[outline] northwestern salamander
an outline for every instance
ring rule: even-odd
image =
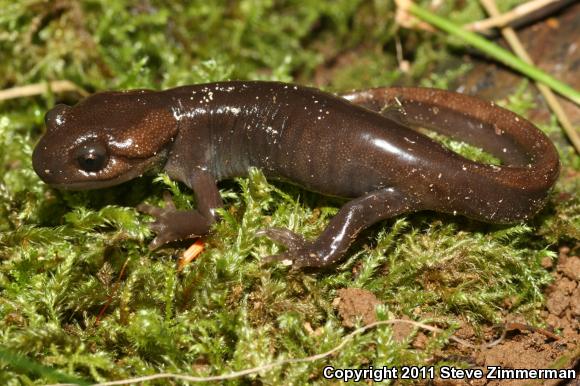
[[[222,205],[216,181],[245,175],[250,167],[260,168],[268,177],[289,181],[315,192],[349,199],[316,240],[309,241],[287,229],[277,228],[263,229],[260,233],[287,247],[287,251],[266,259],[290,262],[297,267],[322,267],[339,261],[360,232],[378,221],[409,212],[429,210],[456,214],[491,223],[508,223],[529,219],[543,206],[559,172],[559,157],[551,141],[527,120],[490,102],[448,91],[422,88],[377,88],[337,96],[312,88],[275,82],[231,81],[180,87],[164,91],[139,90],[97,93],[72,106],[58,105],[47,113],[45,119],[47,130],[34,150],[33,166],[40,178],[56,188],[77,190],[103,188],[124,182],[151,170],[163,170],[173,179],[183,182],[196,194],[197,210],[177,211],[170,201],[163,209],[141,204],[138,209],[157,218],[151,226],[156,235],[150,246],[156,248],[168,242],[207,234],[217,218],[215,209]],[[483,148],[501,160],[502,165],[490,165],[471,161],[449,150],[418,131],[416,127],[424,127]]]

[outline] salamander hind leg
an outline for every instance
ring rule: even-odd
[[[374,191],[348,202],[342,207],[337,215],[333,217],[321,235],[315,241],[309,241],[289,230],[278,228],[271,228],[259,231],[258,235],[266,236],[286,247],[287,251],[280,254],[266,257],[265,262],[280,261],[297,268],[308,267],[326,267],[340,261],[345,255],[348,249],[356,239],[360,232],[378,221],[393,217],[403,213],[416,211],[421,208],[411,197],[400,192],[394,188],[387,188]]]

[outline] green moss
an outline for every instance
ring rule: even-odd
[[[323,362],[338,367],[423,364],[444,346],[462,318],[474,324],[499,321],[504,312],[520,313],[532,323],[540,322],[541,292],[549,278],[539,261],[554,256],[550,244],[579,241],[580,211],[577,192],[580,158],[566,146],[559,146],[565,170],[549,206],[533,223],[511,227],[488,226],[434,213],[422,213],[386,221],[365,232],[343,264],[328,272],[294,272],[281,265],[262,266],[261,257],[280,251],[280,246],[254,234],[266,226],[286,226],[313,239],[342,203],[283,183],[272,184],[256,169],[248,177],[221,184],[225,206],[201,257],[178,272],[176,258],[188,243],[176,244],[151,253],[146,246],[152,235],[147,226],[149,218],[133,210],[140,201],[162,204],[162,190],[170,190],[179,208],[195,205],[191,192],[164,176],[144,177],[118,187],[95,192],[59,192],[44,185],[32,171],[30,157],[34,143],[42,131],[44,112],[57,101],[76,102],[76,94],[49,95],[3,102],[0,125],[0,347],[0,383],[11,385],[66,381],[62,374],[95,382],[163,372],[203,375],[224,373],[262,364],[281,358],[296,358],[321,352],[336,346],[347,334],[332,304],[337,290],[348,286],[370,289],[384,304],[377,309],[379,319],[406,316],[447,326],[446,334],[430,337],[423,351],[394,340],[391,327],[380,327],[354,339],[338,353]],[[69,79],[90,91],[121,88],[162,88],[189,83],[231,79],[296,79],[338,91],[399,82],[443,87],[465,69],[425,77],[451,54],[444,48],[447,38],[402,30],[392,20],[395,6],[389,1],[265,1],[167,3],[158,1],[122,2],[107,0],[45,2],[0,0],[0,67],[2,88],[55,79]],[[265,384],[323,382],[322,362],[285,365],[250,377]],[[525,87],[508,101],[509,107],[524,114],[531,103]],[[490,160],[481,150],[441,138],[448,145],[470,158]],[[458,20],[473,20],[474,2],[467,2],[465,9],[441,9]],[[394,55],[396,39],[400,40],[412,71],[403,74]],[[561,134],[555,122],[542,128],[555,139]],[[40,365],[36,370],[26,370],[22,362]]]

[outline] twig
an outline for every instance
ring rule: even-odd
[[[59,93],[71,91],[77,92],[82,96],[86,96],[90,94],[87,91],[75,84],[67,80],[57,80],[59,81],[54,81],[32,84],[24,86],[19,86],[3,90],[0,90],[0,101],[45,94],[43,93],[50,91],[54,93]]]
[[[403,10],[410,13],[419,18],[430,23],[440,29],[450,34],[455,36],[509,67],[524,74],[530,78],[545,84],[553,90],[569,99],[580,106],[580,93],[568,85],[558,80],[539,69],[529,64],[513,55],[508,51],[472,32],[464,30],[463,28],[440,17],[420,7],[408,0],[396,0],[398,7],[405,7]]]
[[[561,338],[553,333],[545,329],[535,327],[521,323],[512,322],[504,324],[504,331],[512,330],[525,331],[529,331],[541,334],[550,339],[556,340],[560,340]]]
[[[422,323],[403,319],[389,319],[391,320],[378,321],[359,328],[346,335],[338,345],[331,349],[325,352],[303,358],[278,360],[270,363],[255,367],[220,375],[203,377],[190,376],[186,375],[169,373],[162,373],[127,379],[94,384],[93,386],[109,386],[124,385],[161,379],[172,379],[190,382],[212,382],[229,380],[269,370],[273,368],[288,364],[297,363],[311,362],[326,358],[339,351],[351,340],[356,336],[376,327],[386,325],[392,325],[398,323],[406,323],[422,329],[436,333],[443,333],[445,330]],[[476,349],[479,348],[489,348],[499,343],[505,335],[505,330],[500,338],[490,343],[481,345],[475,345],[467,341],[451,335],[449,339],[465,346]],[[54,384],[49,386],[63,386],[71,384]]]
[[[204,248],[204,243],[201,239],[197,239],[182,255],[178,262],[177,272],[181,272],[188,264],[199,256],[203,252]]]
[[[471,23],[464,26],[466,30],[478,32],[482,32],[493,28],[502,27],[509,25],[513,22],[525,17],[529,14],[548,6],[556,2],[564,2],[561,0],[533,0],[520,5],[503,14],[497,13],[498,14],[493,14],[488,11],[491,17],[487,19]]]
[[[548,105],[557,118],[575,149],[580,155],[580,137],[578,133],[574,128],[564,111],[561,105],[553,93],[548,87],[541,83],[536,82],[536,85],[544,97]],[[530,64],[534,63],[523,46],[516,33],[511,27],[505,27],[500,30],[502,34],[512,49],[521,59]],[[494,17],[498,16],[500,13],[494,0],[480,0],[480,2],[491,16]]]

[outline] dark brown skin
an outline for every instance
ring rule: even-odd
[[[288,247],[287,252],[266,259],[290,262],[297,267],[323,267],[339,261],[360,232],[378,221],[409,212],[431,210],[462,215],[486,222],[509,223],[528,219],[542,208],[559,172],[558,154],[549,139],[530,123],[517,115],[480,99],[440,90],[415,88],[378,88],[336,96],[316,89],[274,82],[224,82],[181,87],[159,92],[144,90],[97,93],[72,107],[59,105],[46,114],[47,131],[33,153],[33,168],[46,183],[62,189],[95,189],[119,184],[151,170],[162,170],[193,189],[199,208],[191,211],[178,211],[170,202],[164,209],[141,204],[138,209],[155,217],[152,228],[158,235],[149,246],[156,248],[170,241],[205,235],[217,218],[214,210],[222,205],[216,181],[245,175],[250,167],[260,168],[267,176],[292,182],[312,191],[350,199],[332,219],[318,239],[309,242],[287,229],[271,228],[259,232]],[[425,127],[481,147],[502,160],[501,167],[469,161],[411,128]]]

